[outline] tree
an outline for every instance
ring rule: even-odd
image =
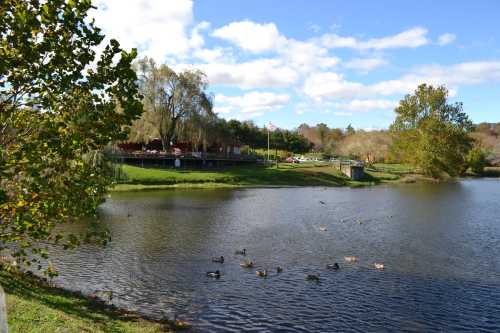
[[[355,129],[353,128],[351,124],[349,124],[346,129],[345,132],[346,132],[346,136],[352,135],[356,133]]]
[[[487,164],[486,155],[484,151],[479,147],[473,147],[475,148],[471,149],[467,157],[467,163],[473,173],[477,174],[482,174]]]
[[[316,130],[318,134],[319,139],[321,144],[321,147],[319,148],[323,148],[326,144],[330,133],[330,130],[327,125],[323,123],[320,123],[316,125]]]
[[[77,245],[81,239],[74,235],[66,235],[55,231],[56,226],[94,213],[111,181],[101,150],[111,141],[124,139],[127,134],[126,126],[142,112],[136,74],[130,66],[136,55],[135,49],[129,53],[122,50],[117,41],[111,40],[98,58],[94,50],[105,38],[87,17],[87,12],[92,8],[90,0],[70,1],[63,0],[33,1],[4,0],[0,6],[0,250],[7,249],[28,265],[47,257],[47,244]]]
[[[438,178],[446,174],[450,176],[456,176],[465,170],[466,164],[466,157],[472,146],[472,140],[469,134],[472,128],[472,124],[463,110],[462,103],[449,104],[447,100],[448,90],[443,86],[435,88],[424,84],[419,86],[413,95],[406,95],[395,110],[397,117],[391,126],[394,142],[394,150],[403,160],[421,169],[424,174]]]
[[[346,137],[342,140],[341,144],[338,145],[337,152],[344,156],[348,156],[357,159],[361,159],[369,163],[384,161],[388,160],[390,148],[392,141],[391,135],[386,131],[368,131],[358,130],[356,133]]]
[[[140,88],[144,98],[144,105],[145,111],[142,120],[153,125],[162,142],[163,149],[167,151],[170,146],[176,139],[179,133],[179,128],[192,119],[204,114],[208,115],[212,115],[212,98],[205,91],[208,85],[207,79],[204,73],[198,70],[187,70],[181,73],[177,73],[166,65],[157,66],[153,59],[145,58],[139,61],[137,68],[140,80]]]

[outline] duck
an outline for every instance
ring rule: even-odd
[[[357,262],[358,260],[358,258],[354,256],[345,256],[344,259],[346,262]]]
[[[192,326],[192,324],[186,321],[178,319],[177,318],[174,322],[174,326],[173,324],[175,330],[187,330],[191,328]]]
[[[382,270],[384,270],[384,264],[382,263],[374,263],[373,265],[375,269]]]
[[[175,313],[173,320],[167,319],[169,318],[165,318],[161,321],[164,322],[170,328],[174,330],[175,331],[181,331],[190,329],[193,325],[187,321],[178,318],[176,314]]]
[[[221,257],[214,257],[212,258],[212,262],[218,263],[222,263],[220,264],[224,263],[224,256],[219,256]]]
[[[339,264],[335,262],[334,264],[327,264],[326,267],[328,269],[337,270],[341,269],[340,268]]]
[[[254,266],[254,262],[246,260],[247,261],[245,261],[241,263],[240,264],[241,267],[246,268],[253,268]]]
[[[320,226],[319,229],[321,231],[327,231],[327,227],[325,226]]]
[[[241,250],[238,250],[234,253],[237,255],[241,255],[246,256],[246,250],[245,248]]]
[[[320,200],[319,202],[324,205],[327,204],[325,202]]]
[[[258,270],[256,271],[256,275],[259,277],[267,277],[267,273],[268,274],[266,269],[262,269],[264,270]]]
[[[221,274],[219,270],[215,270],[217,271],[210,271],[206,273],[207,278],[208,277],[215,278],[217,279],[220,278]]]
[[[176,330],[187,330],[191,328],[192,326],[192,324],[186,321],[178,319],[175,319],[173,323],[173,328]]]
[[[89,296],[91,299],[102,302],[111,303],[113,299],[113,291],[109,290],[97,290]]]
[[[278,274],[283,272],[283,268],[281,266],[277,266],[276,271]]]
[[[306,276],[306,280],[310,281],[314,281],[319,282],[320,280],[320,274],[309,274]]]

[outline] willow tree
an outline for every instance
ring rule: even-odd
[[[397,116],[391,127],[394,143],[394,150],[401,159],[417,167],[425,174],[437,178],[441,177],[446,174],[450,176],[456,176],[465,171],[467,164],[466,158],[472,146],[472,139],[469,134],[472,129],[472,124],[463,110],[462,103],[448,104],[448,91],[444,86],[436,87],[423,84],[418,87],[414,94],[405,96],[395,110]]]
[[[129,53],[122,50],[117,41],[111,40],[98,58],[94,50],[103,42],[104,36],[86,14],[92,7],[90,0],[69,1],[65,0],[37,1],[3,0],[0,4],[0,250],[8,249],[16,257],[29,264],[47,256],[46,244],[76,245],[81,240],[75,235],[65,235],[55,231],[58,224],[72,221],[86,215],[93,214],[98,204],[102,202],[106,187],[111,181],[100,152],[110,141],[123,139],[127,136],[126,128],[142,111],[136,76],[131,66],[136,54],[135,50]]]
[[[188,70],[178,73],[164,64],[158,66],[152,59],[144,58],[138,62],[137,69],[140,81],[141,92],[144,97],[143,101],[145,111],[143,117],[138,123],[147,123],[154,127],[162,143],[163,148],[166,152],[173,142],[177,140],[181,131],[181,127],[191,120],[197,121],[200,115],[205,114],[212,114],[212,100],[210,95],[206,91],[208,84],[205,74],[199,70]],[[135,125],[135,129],[139,128],[139,125]]]

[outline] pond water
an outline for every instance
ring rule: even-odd
[[[97,290],[113,290],[113,303],[158,318],[176,315],[192,322],[198,331],[207,332],[361,332],[398,331],[420,332],[443,331],[500,332],[500,180],[465,180],[457,183],[386,186],[359,189],[341,188],[293,188],[226,190],[185,190],[115,193],[100,208],[101,219],[111,231],[113,241],[103,249],[88,244],[70,253],[54,253],[54,262],[61,274],[57,282],[65,287],[91,293]],[[235,250],[247,248],[247,258],[255,261],[257,267],[271,270],[267,278],[256,277],[255,270],[240,268],[242,257],[235,254]],[[218,269],[223,273],[220,279],[207,278],[205,272]],[[305,281],[306,274],[320,274],[320,283]],[[339,271],[327,270],[324,265],[336,262],[342,266]],[[226,259],[223,264],[211,263],[211,257],[224,255]],[[372,267],[373,262],[383,262],[386,270],[378,271]],[[359,257],[358,263],[346,263],[343,256]],[[280,275],[274,271],[278,264],[285,269]]]

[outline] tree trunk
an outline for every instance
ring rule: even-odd
[[[168,137],[165,135],[160,135],[161,141],[162,143],[162,147],[164,152],[168,152],[168,151],[170,147],[170,143]]]
[[[0,285],[0,333],[6,333],[8,332],[7,319],[7,312],[5,300],[5,295],[2,287]]]

